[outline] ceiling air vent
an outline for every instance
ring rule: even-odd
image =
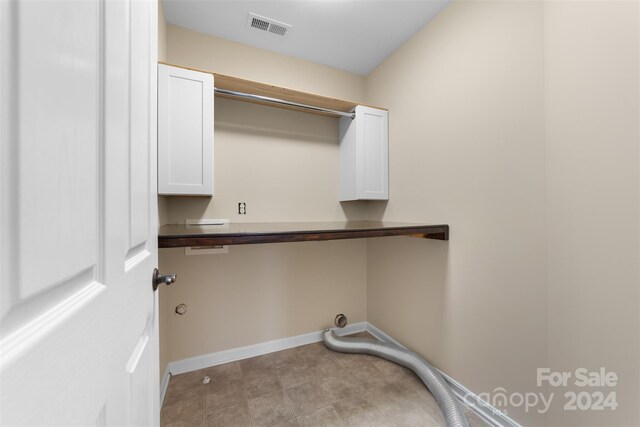
[[[254,29],[271,33],[277,35],[282,36],[286,36],[289,30],[292,26],[288,24],[269,18],[258,15],[253,13],[249,13],[247,24],[247,26]]]

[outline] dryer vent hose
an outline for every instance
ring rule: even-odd
[[[416,353],[392,344],[384,343],[376,340],[364,338],[354,338],[338,337],[331,329],[324,330],[323,337],[324,344],[332,350],[345,353],[364,353],[382,358],[403,366],[413,371],[424,383],[436,399],[445,417],[448,427],[469,427],[468,422],[453,392],[440,373],[427,361]]]

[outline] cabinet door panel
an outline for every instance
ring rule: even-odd
[[[388,200],[388,111],[364,106],[356,106],[354,119],[340,118],[340,201],[359,200]]]
[[[362,163],[362,195],[366,198],[387,198],[387,164],[386,112],[378,110],[366,109],[361,116],[363,133],[362,140],[364,145]]]
[[[158,101],[159,131],[159,194],[198,195],[213,196],[213,75],[163,65],[159,65],[159,97]]]

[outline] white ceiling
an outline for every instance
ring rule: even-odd
[[[449,0],[296,0],[233,1],[229,0],[162,0],[166,21],[171,24],[263,49],[315,62],[358,74],[366,75],[370,72],[445,7]],[[283,37],[248,27],[247,22],[249,11],[260,15],[293,25],[287,36]]]

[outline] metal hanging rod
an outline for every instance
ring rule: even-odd
[[[275,98],[252,94],[217,88],[214,88],[215,92],[218,93],[246,99],[254,100],[282,105],[290,106],[319,112],[328,113],[344,117],[349,117],[354,120],[355,116],[355,113],[351,113],[323,108],[309,105]]]

